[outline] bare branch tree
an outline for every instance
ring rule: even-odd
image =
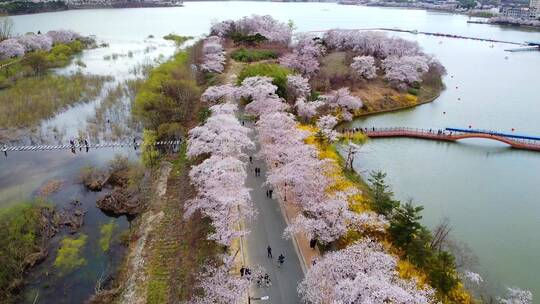
[[[430,248],[434,250],[441,251],[442,248],[444,243],[448,240],[448,236],[451,230],[450,223],[449,219],[446,217],[441,220],[441,221],[435,228],[433,231],[433,238],[430,244]]]
[[[12,19],[9,16],[5,15],[4,16],[0,16],[0,41],[6,40],[6,39],[10,38],[12,33],[13,27],[14,24]]]

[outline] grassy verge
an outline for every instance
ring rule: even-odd
[[[231,53],[231,58],[237,61],[244,62],[254,62],[263,60],[274,59],[278,58],[278,53],[274,51],[270,50],[256,49],[251,49],[241,48],[236,50]]]
[[[208,221],[198,216],[188,219],[183,218],[184,203],[195,195],[195,191],[190,184],[188,173],[191,165],[185,154],[186,145],[183,145],[182,149],[178,155],[171,159],[173,166],[168,181],[166,199],[161,210],[166,214],[155,230],[155,236],[150,245],[150,254],[148,268],[148,284],[147,303],[166,303],[173,299],[180,302],[189,300],[196,291],[197,276],[204,262],[214,257],[220,250],[215,242],[206,240],[206,236],[211,232],[211,227]]]
[[[110,78],[99,76],[88,76],[78,73],[70,76],[47,75],[36,77],[22,79],[17,82],[10,88],[0,91],[0,128],[12,128],[33,126],[43,119],[50,118],[59,111],[72,104],[83,101],[88,101],[99,96],[104,83]]]

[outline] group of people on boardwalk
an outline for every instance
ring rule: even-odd
[[[372,127],[368,128],[366,127],[364,128],[358,128],[342,129],[341,132],[345,134],[351,134],[361,132],[359,133],[365,134],[369,136],[371,132],[386,132],[403,130],[408,131],[414,132],[416,130],[404,128],[380,128]],[[439,135],[440,136],[447,136],[452,135],[452,131],[448,131],[441,129],[434,129],[424,130],[418,129],[417,132],[421,132]]]
[[[69,141],[70,145],[70,149],[73,154],[76,154],[76,147],[75,143],[78,141],[79,152],[80,151],[82,151],[82,147],[84,146],[87,153],[89,152],[89,144],[87,140],[82,138],[77,139],[79,140],[74,139],[70,139]]]

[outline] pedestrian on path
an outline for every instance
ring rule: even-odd
[[[243,277],[245,273],[246,268],[243,266],[242,266],[240,270],[241,277]]]
[[[272,198],[273,191],[274,190],[270,189],[268,191],[268,197],[271,198]]]
[[[269,245],[267,248],[267,257],[269,258],[273,258],[272,253],[272,249]]]
[[[251,164],[253,159],[252,156],[249,156],[249,161]]]
[[[269,194],[269,190],[266,190],[266,196],[267,198],[270,197]]]
[[[279,258],[278,256],[278,267],[282,268],[281,267],[283,264],[285,260],[285,258],[283,254],[280,254]]]

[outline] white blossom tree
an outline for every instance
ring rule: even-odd
[[[241,220],[251,220],[255,215],[255,211],[253,208],[248,188],[245,187],[244,182],[247,176],[245,169],[245,164],[236,158],[230,156],[224,157],[216,155],[211,156],[200,164],[191,168],[189,175],[192,183],[198,190],[197,196],[193,199],[188,201],[185,207],[185,217],[189,219],[196,211],[200,211],[203,216],[210,218],[215,231],[207,238],[229,247],[233,239],[246,235],[248,231],[238,229],[238,225]]]
[[[234,99],[236,92],[236,88],[229,84],[224,85],[214,86],[209,86],[201,96],[202,101],[207,103],[214,104],[222,102],[230,101]]]
[[[396,271],[396,258],[384,252],[382,245],[377,242],[368,239],[364,239],[340,251],[328,253],[313,266],[308,271],[304,279],[299,285],[298,290],[304,301],[315,304],[332,303],[348,304],[359,303],[389,303],[400,304],[423,303],[434,303],[433,290],[428,288],[422,289],[418,288],[416,282],[402,279]]]
[[[307,98],[311,92],[311,88],[307,79],[299,75],[287,75],[287,85],[288,97],[291,97],[292,99],[303,98]]]
[[[328,139],[331,143],[337,140],[339,136],[339,133],[334,130],[333,128],[337,125],[338,121],[336,117],[332,115],[324,115],[326,116],[321,116],[317,121],[316,125],[321,131]]]
[[[57,30],[53,31],[50,31],[45,34],[48,36],[52,39],[53,43],[53,44],[62,43],[69,43],[82,37],[81,36],[81,35],[73,31],[69,30]]]
[[[280,59],[280,64],[295,70],[308,77],[316,73],[319,69],[320,64],[319,60],[325,52],[325,49],[319,41],[313,37],[308,35],[301,35],[298,39],[292,53],[284,55]]]
[[[305,120],[308,120],[314,117],[317,113],[317,109],[323,105],[325,104],[322,100],[318,100],[309,102],[307,102],[305,98],[298,98],[295,103],[295,106],[297,113],[299,117]]]
[[[352,112],[359,109],[363,106],[361,99],[355,96],[351,95],[349,88],[342,88],[332,91],[328,94],[318,97],[327,105],[331,108],[341,108],[342,117],[344,120],[348,120],[352,119]]]
[[[52,38],[47,35],[39,34],[28,34],[22,36],[17,39],[19,43],[24,46],[26,52],[42,50],[43,51],[50,51],[52,47],[53,42]]]
[[[277,96],[276,92],[277,88],[272,82],[272,78],[263,76],[257,76],[253,77],[249,77],[244,79],[241,84],[236,90],[236,98],[250,98],[255,101],[256,99]]]
[[[374,57],[370,56],[358,56],[354,57],[351,66],[352,69],[355,74],[366,79],[373,79],[377,76],[376,72],[377,68],[375,65],[375,61]]]
[[[0,57],[1,59],[5,59],[24,56],[25,52],[25,48],[24,47],[17,39],[13,38],[10,38],[0,42]]]
[[[201,68],[204,71],[217,73],[221,73],[223,72],[226,59],[224,50],[221,44],[221,39],[217,36],[211,36],[206,38],[203,44],[202,50],[203,54]]]
[[[382,66],[385,71],[385,78],[392,84],[397,87],[402,88],[415,82],[422,82],[422,77],[429,69],[429,58],[425,56],[405,56],[401,57],[391,56],[382,61]]]
[[[383,59],[389,56],[409,56],[422,55],[421,50],[417,42],[407,40],[397,37],[388,37],[385,33],[372,31],[348,30],[331,30],[324,33],[323,39],[328,48],[344,51],[353,51],[356,53]]]
[[[221,37],[227,37],[233,34],[238,33],[245,35],[250,35],[259,34],[265,37],[271,42],[276,42],[284,44],[288,44],[290,42],[292,34],[292,28],[287,24],[279,21],[268,15],[253,15],[248,17],[244,17],[238,20],[228,20],[213,23],[211,27],[211,33]]]
[[[261,271],[253,270],[251,275],[247,275],[242,277],[231,274],[234,263],[234,256],[223,256],[223,262],[220,266],[215,263],[207,264],[203,267],[203,271],[199,276],[199,283],[197,287],[202,290],[203,295],[197,296],[188,303],[192,304],[228,304],[239,303],[247,292],[250,286],[252,278],[258,276]]]
[[[483,282],[483,279],[480,274],[470,271],[465,271],[463,274],[464,278],[473,283],[477,285],[478,285]]]
[[[533,299],[532,293],[530,291],[521,289],[516,287],[508,287],[507,290],[508,293],[506,298],[499,298],[499,302],[503,304],[531,304]]]
[[[208,154],[224,156],[235,156],[239,157],[245,155],[244,150],[253,149],[254,145],[249,137],[250,129],[242,126],[231,111],[235,111],[235,105],[229,105],[217,105],[210,108],[213,114],[208,119],[204,125],[193,128],[189,132],[187,154],[189,157],[193,157],[208,153]]]

